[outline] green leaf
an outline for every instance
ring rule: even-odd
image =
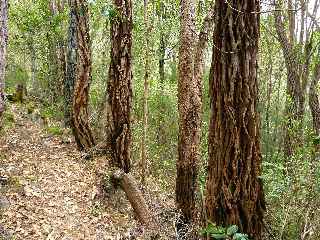
[[[248,240],[248,235],[246,234],[240,233],[236,233],[234,234],[232,239],[235,240]]]
[[[212,233],[211,236],[212,237],[215,239],[226,239],[227,237],[227,235],[223,234]]]
[[[235,232],[236,234],[238,230],[238,226],[236,225],[232,225],[228,227],[227,230],[227,235],[231,236],[235,234]]]

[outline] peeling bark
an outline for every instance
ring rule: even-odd
[[[76,13],[76,24],[77,46],[77,56],[76,75],[76,79],[73,96],[72,107],[72,128],[75,139],[79,150],[87,150],[95,145],[95,141],[90,128],[89,123],[88,108],[89,94],[89,90],[91,78],[91,51],[89,31],[89,16],[87,2],[84,0],[76,0],[74,1]]]
[[[209,148],[208,171],[206,190],[206,212],[208,219],[215,223],[226,227],[233,224],[237,225],[241,232],[247,233],[252,239],[262,240],[263,218],[265,207],[263,187],[260,179],[262,158],[261,159],[259,123],[260,119],[257,110],[258,89],[257,72],[257,60],[259,35],[259,15],[251,12],[260,12],[259,0],[228,1],[234,8],[247,14],[240,14],[236,11],[232,10],[224,0],[217,0],[215,7],[215,27],[213,37],[214,45],[209,87],[210,91],[211,115],[209,129]]]
[[[130,153],[131,145],[131,124],[130,120],[132,101],[132,81],[131,58],[132,36],[132,4],[131,0],[114,0],[113,3],[118,14],[112,19],[111,26],[111,46],[110,59],[111,59],[108,77],[107,90],[108,95],[107,104],[107,132],[108,138],[107,140],[111,147],[112,153],[112,165],[118,167],[128,173],[131,167]]]
[[[197,187],[197,182],[198,170],[197,166],[199,161],[199,152],[202,106],[202,83],[204,59],[204,52],[207,46],[208,36],[212,26],[213,12],[212,8],[205,20],[197,42],[197,37],[195,29],[195,2],[192,0],[181,0],[181,27],[180,38],[179,61],[178,101],[179,115],[179,132],[177,169],[176,188],[176,201],[177,209],[181,211],[182,215],[182,221],[177,224],[178,234],[185,224],[189,225],[194,223],[195,217],[195,194]]]

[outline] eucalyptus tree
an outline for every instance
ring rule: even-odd
[[[91,79],[91,66],[92,62],[91,57],[91,51],[89,29],[89,19],[88,4],[86,0],[71,0],[71,8],[74,8],[75,12],[76,26],[76,32],[77,54],[76,75],[74,85],[73,97],[72,106],[72,128],[75,139],[79,150],[87,150],[95,145],[95,141],[93,136],[89,125],[88,106],[89,94],[89,90]]]
[[[258,0],[251,0],[233,1],[215,0],[215,13],[213,41],[213,53],[209,84],[211,115],[209,127],[209,146],[208,173],[206,187],[206,215],[210,221],[223,226],[236,225],[253,239],[262,240],[263,219],[265,207],[263,187],[260,179],[262,158],[260,150],[259,115],[257,111],[258,88],[257,71],[257,61],[260,21],[259,17],[260,5]]]
[[[132,141],[131,126],[132,91],[132,58],[131,54],[132,48],[132,30],[133,26],[132,13],[132,4],[131,0],[114,0],[113,5],[110,32],[111,30],[111,41],[110,64],[107,83],[107,136],[107,140],[110,145],[112,153],[112,164],[127,173],[130,171],[131,165],[131,161],[130,154]]]
[[[176,165],[177,169],[176,188],[176,197],[177,209],[181,211],[182,215],[180,220],[177,224],[178,234],[182,236],[184,233],[184,226],[194,224],[196,219],[195,196],[197,185],[198,167],[200,156],[199,152],[200,142],[200,135],[202,110],[202,92],[203,84],[202,80],[204,69],[204,54],[206,49],[209,33],[212,27],[213,13],[213,8],[210,8],[208,14],[204,20],[202,28],[198,36],[196,31],[195,4],[194,0],[181,0],[180,38],[179,59],[178,101],[179,121],[178,157]],[[196,238],[195,235],[188,238]]]

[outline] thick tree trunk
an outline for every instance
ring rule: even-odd
[[[94,146],[95,142],[90,128],[88,118],[89,118],[88,113],[89,90],[91,78],[91,51],[89,31],[89,17],[88,8],[86,0],[77,0],[73,3],[75,3],[77,25],[76,23],[77,45],[77,64],[76,79],[72,104],[73,104],[72,121],[72,127],[76,142],[79,150],[87,150]]]
[[[69,18],[68,39],[67,54],[66,73],[66,77],[64,83],[64,121],[66,127],[71,127],[72,111],[72,103],[74,87],[74,84],[76,80],[77,57],[77,25],[76,10],[74,0],[69,0],[70,14]]]
[[[108,142],[111,146],[112,154],[112,165],[116,166],[128,173],[130,170],[131,164],[130,160],[131,138],[131,124],[130,120],[132,100],[132,78],[131,61],[132,33],[133,22],[132,21],[132,4],[131,0],[113,0],[114,6],[118,14],[112,19],[111,28],[111,48],[110,59],[111,59],[109,71],[107,93],[108,91],[107,108],[107,125]]]
[[[2,115],[5,109],[5,100],[4,96],[5,84],[5,78],[6,58],[7,47],[8,33],[8,1],[6,0],[1,0],[0,5],[0,128],[2,128]]]
[[[144,16],[145,38],[145,64],[144,85],[143,106],[143,135],[141,143],[141,181],[144,185],[147,167],[147,152],[146,148],[147,144],[147,139],[148,117],[148,102],[149,80],[149,74],[150,70],[149,63],[149,32],[148,11],[148,0],[144,0]]]
[[[262,240],[263,217],[265,209],[264,195],[261,179],[261,161],[259,123],[259,115],[257,111],[258,88],[257,73],[257,61],[259,33],[259,15],[251,12],[260,12],[259,0],[228,1],[234,8],[247,14],[241,14],[232,10],[224,0],[217,0],[215,4],[215,21],[213,57],[210,78],[211,115],[209,131],[209,151],[206,202],[206,212],[209,220],[219,225],[226,226],[233,224],[237,225],[241,232],[247,233],[252,239]]]
[[[197,177],[198,171],[197,167],[199,160],[199,152],[202,106],[202,83],[204,59],[204,54],[207,44],[209,32],[212,26],[213,14],[213,8],[211,8],[205,20],[197,42],[197,36],[195,30],[195,4],[193,0],[181,0],[181,27],[180,38],[179,61],[178,101],[179,115],[179,130],[178,153],[177,168],[176,191],[176,197],[177,209],[181,211],[181,218],[177,225],[178,234],[182,237],[183,233],[184,225],[189,225],[195,222],[195,194],[197,186]],[[196,236],[189,236],[190,239]]]
[[[199,158],[199,153],[198,151],[200,139],[201,109],[201,91],[194,81],[194,68],[193,70],[194,53],[196,42],[195,17],[195,6],[193,0],[181,0],[181,16],[180,25],[181,23],[179,58],[179,70],[178,93],[179,125],[178,158],[177,162],[176,195],[177,210],[181,210],[181,221],[178,222],[177,226],[178,234],[186,234],[182,232],[184,224],[191,224],[195,214],[195,193],[197,185],[197,166]]]

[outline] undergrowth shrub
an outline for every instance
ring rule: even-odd
[[[320,191],[319,187],[320,173],[319,155],[316,151],[314,143],[314,136],[309,132],[305,130],[306,134],[304,144],[297,148],[293,156],[287,158],[282,154],[275,153],[271,158],[270,162],[263,161],[263,177],[267,204],[266,225],[267,239],[282,239],[286,240],[299,239],[320,239],[320,222],[319,218],[320,210]]]
[[[62,130],[60,126],[49,126],[45,128],[45,131],[49,134],[56,136],[62,136],[63,134],[63,128]]]

